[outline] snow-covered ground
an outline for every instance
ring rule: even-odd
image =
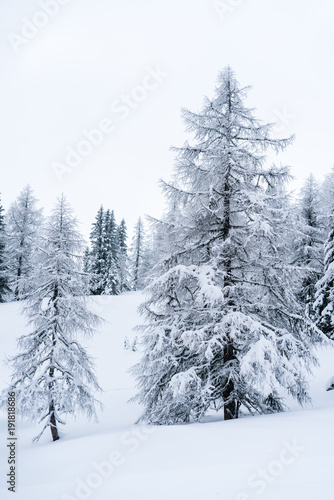
[[[334,374],[334,350],[329,349],[319,353],[320,366],[311,382],[312,407],[301,409],[294,405],[291,411],[281,414],[251,417],[224,422],[216,416],[208,417],[204,423],[164,427],[133,425],[141,412],[138,406],[127,402],[135,391],[134,382],[127,369],[138,359],[139,353],[124,349],[125,335],[133,343],[135,333],[131,330],[139,321],[137,307],[142,299],[141,293],[130,293],[115,297],[93,297],[93,310],[104,318],[105,322],[93,338],[82,342],[95,359],[98,379],[104,391],[101,398],[105,406],[99,424],[89,423],[78,415],[77,420],[68,419],[60,440],[53,443],[48,431],[37,444],[31,440],[38,432],[39,427],[22,420],[18,420],[17,475],[17,493],[8,492],[6,482],[8,449],[6,445],[7,433],[7,418],[4,412],[0,414],[1,443],[0,448],[0,499],[33,500],[231,500],[334,500],[333,456],[334,452],[334,391],[325,392],[326,383]],[[16,352],[16,338],[25,331],[25,318],[20,315],[18,304],[0,304],[1,346],[3,354],[10,355]],[[9,368],[0,364],[1,389],[9,380]]]

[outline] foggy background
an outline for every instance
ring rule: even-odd
[[[276,122],[275,135],[282,138],[296,133],[296,140],[277,161],[290,165],[295,179],[290,188],[297,190],[311,171],[321,181],[333,164],[333,142],[334,114],[332,94],[334,88],[333,47],[334,36],[333,25],[334,3],[330,0],[313,1],[265,0],[153,0],[129,0],[125,2],[110,0],[15,0],[11,2],[0,0],[0,63],[2,71],[0,86],[1,114],[0,136],[1,194],[5,210],[29,182],[47,214],[59,193],[64,192],[82,224],[82,231],[86,237],[100,205],[114,210],[118,224],[124,216],[130,231],[139,215],[150,214],[159,218],[165,204],[157,180],[170,178],[173,168],[172,146],[181,146],[186,139],[192,140],[185,132],[180,113],[182,106],[195,111],[201,108],[204,94],[213,98],[218,71],[230,64],[242,86],[252,85],[246,104],[257,109],[255,115],[265,121]],[[77,166],[60,175],[54,164],[64,164],[68,150],[75,150],[87,133],[99,127],[102,122],[112,128]]]

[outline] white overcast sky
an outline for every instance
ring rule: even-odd
[[[70,0],[52,17],[38,15],[44,0],[0,0],[0,64],[2,75],[0,84],[1,120],[0,138],[1,192],[3,205],[6,209],[26,184],[30,183],[43,206],[49,211],[58,195],[63,191],[83,224],[82,230],[86,235],[100,205],[114,209],[118,222],[123,216],[131,228],[139,214],[159,216],[164,205],[157,180],[170,177],[173,167],[173,155],[168,148],[181,145],[187,137],[180,116],[182,106],[195,111],[201,107],[203,96],[212,97],[218,71],[230,64],[242,86],[252,85],[247,105],[257,108],[257,116],[266,121],[278,121],[277,134],[281,136],[296,134],[296,141],[278,161],[291,165],[297,188],[311,171],[320,181],[334,163],[333,139],[334,125],[333,93],[334,89],[334,1],[328,0],[221,0],[220,16],[213,0]],[[67,147],[75,148],[84,137],[82,131],[95,129],[106,118],[113,122],[114,130],[72,171],[64,174],[61,183],[52,168],[53,162],[64,163]],[[166,75],[145,97],[137,88],[148,74],[148,68],[158,68]],[[126,118],[111,105],[133,91],[142,99]],[[46,24],[27,40],[16,38],[17,50],[13,48],[15,35],[21,36],[26,25],[25,19]],[[151,86],[154,80],[145,79]]]

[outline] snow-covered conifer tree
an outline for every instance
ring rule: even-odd
[[[114,211],[108,209],[105,214],[104,223],[104,252],[103,256],[104,262],[103,274],[104,290],[105,294],[117,295],[119,292],[118,259],[119,255],[117,232],[117,225],[115,219]]]
[[[91,264],[90,271],[92,274],[92,293],[96,295],[101,295],[104,291],[104,286],[103,279],[105,268],[105,259],[104,236],[104,221],[105,217],[104,213],[103,206],[101,206],[98,212],[90,234],[91,250],[91,257],[90,262]]]
[[[334,229],[332,229],[329,234],[325,244],[324,270],[323,275],[317,283],[316,288],[315,301],[314,306],[316,323],[320,330],[330,338],[334,340]]]
[[[332,166],[331,170],[325,177],[325,179],[321,186],[320,195],[320,204],[321,210],[323,217],[323,221],[326,229],[325,231],[328,235],[333,226],[334,220],[333,214],[334,216],[334,166]]]
[[[9,291],[8,284],[7,272],[5,260],[5,250],[6,242],[5,227],[3,211],[4,210],[0,201],[0,303],[5,302],[5,298],[8,291]]]
[[[296,247],[295,251],[296,255],[295,262],[300,267],[304,269],[304,275],[299,293],[300,298],[306,309],[307,315],[313,316],[313,304],[315,296],[315,285],[322,275],[323,267],[323,248],[325,236],[324,229],[323,216],[321,212],[321,197],[319,187],[312,174],[307,179],[301,193],[302,197],[300,204],[300,214],[299,223],[297,227]]]
[[[101,205],[90,235],[91,247],[90,255],[86,259],[87,265],[92,276],[92,292],[97,295],[108,294],[116,295],[120,293],[119,274],[119,261],[118,230],[115,218],[114,211],[109,210],[104,211]]]
[[[122,292],[130,290],[130,283],[129,262],[127,250],[127,231],[126,224],[123,218],[120,224],[119,224],[117,232],[118,248],[118,264],[119,286],[120,292]]]
[[[132,284],[132,289],[137,290],[142,289],[145,285],[145,280],[147,273],[147,254],[146,235],[143,223],[141,217],[139,217],[134,229],[134,234],[132,242],[131,251]]]
[[[170,206],[177,204],[176,218],[167,227],[170,241],[169,254],[158,268],[157,276],[146,290],[148,297],[140,310],[148,322],[141,327],[144,352],[142,359],[133,369],[139,388],[136,399],[146,407],[140,420],[162,424],[186,422],[191,418],[198,420],[210,408],[223,409],[225,419],[237,418],[241,409],[254,413],[282,410],[281,390],[285,390],[302,403],[308,401],[307,374],[314,359],[311,345],[323,338],[321,332],[305,317],[295,296],[294,287],[299,278],[298,271],[289,267],[284,253],[279,250],[285,246],[279,239],[284,233],[282,226],[286,219],[284,212],[284,183],[289,176],[285,167],[266,166],[266,150],[271,149],[279,153],[292,141],[272,139],[270,124],[262,124],[243,103],[248,89],[240,88],[231,69],[227,68],[219,76],[215,97],[211,100],[206,97],[202,110],[197,114],[184,109],[183,116],[188,131],[194,133],[194,143],[175,150],[177,154],[175,182],[162,184]]]
[[[30,332],[20,338],[18,342],[21,353],[10,359],[14,370],[10,390],[16,392],[17,404],[17,411],[33,420],[43,421],[44,425],[40,433],[35,439],[39,438],[46,428],[50,428],[53,441],[59,439],[59,424],[64,424],[63,415],[74,414],[78,411],[95,418],[97,401],[93,393],[99,389],[91,360],[78,340],[78,335],[92,335],[99,321],[98,317],[90,312],[87,308],[84,296],[88,289],[87,276],[81,272],[81,259],[82,241],[77,229],[77,223],[63,195],[59,200],[49,220],[43,236],[43,244],[35,256],[36,262],[34,267],[30,294],[28,296],[25,311],[29,319]]]
[[[90,247],[85,247],[83,259],[83,271],[88,274],[91,273],[91,252],[89,248]]]
[[[24,298],[26,292],[28,292],[27,285],[31,270],[31,265],[32,251],[36,246],[38,239],[38,235],[42,222],[42,210],[37,208],[37,201],[29,184],[23,190],[15,202],[10,207],[6,215],[6,264],[8,272],[9,281],[9,285],[14,295],[15,301]]]

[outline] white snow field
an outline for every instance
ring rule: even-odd
[[[20,419],[17,423],[17,486],[15,494],[7,490],[8,457],[7,438],[7,415],[1,411],[0,426],[1,430],[0,463],[1,499],[34,500],[247,500],[334,500],[333,458],[334,454],[334,391],[325,392],[326,384],[334,374],[334,349],[319,352],[320,368],[315,370],[311,382],[312,407],[301,409],[292,403],[291,410],[280,414],[250,417],[225,422],[215,414],[202,423],[171,426],[142,426],[134,425],[140,413],[139,405],[126,403],[135,392],[135,384],[128,371],[141,354],[123,348],[125,335],[132,342],[135,336],[131,329],[141,321],[137,314],[137,308],[143,298],[142,293],[133,292],[115,297],[94,297],[92,309],[106,320],[94,338],[81,341],[95,359],[98,379],[104,391],[101,398],[105,406],[98,424],[88,422],[82,417],[68,418],[59,441],[53,443],[48,430],[37,444],[31,441],[41,427]],[[18,303],[0,304],[1,348],[5,355],[16,354],[15,339],[27,331]],[[1,389],[9,382],[9,368],[0,364]]]

